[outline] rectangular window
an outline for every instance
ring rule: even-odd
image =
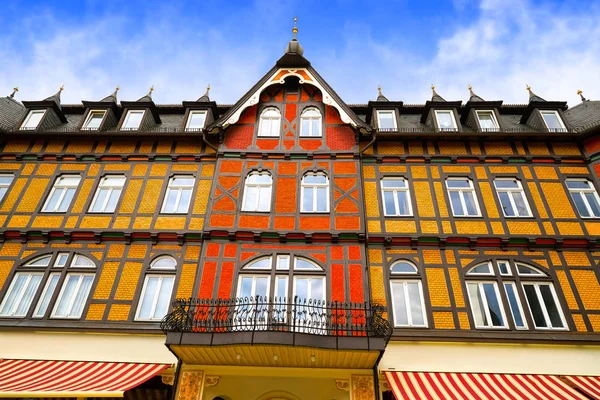
[[[532,215],[528,202],[526,198],[520,181],[512,178],[502,178],[500,179],[495,179],[494,183],[499,199],[505,217],[531,217]]]
[[[66,277],[51,316],[53,318],[65,318],[76,319],[80,318],[90,291],[95,275],[93,274],[70,273]]]
[[[453,111],[449,110],[436,110],[435,113],[436,118],[438,127],[441,130],[457,130],[457,126]]]
[[[148,275],[145,280],[140,299],[137,311],[136,320],[160,321],[167,313],[170,303],[175,277],[172,275]]]
[[[388,130],[393,131],[397,130],[395,115],[394,111],[377,111],[378,123],[378,128],[381,130]]]
[[[584,179],[568,179],[566,182],[567,187],[580,215],[583,218],[600,218],[600,199],[593,184],[589,181]]]
[[[42,119],[46,111],[44,110],[31,110],[25,119],[20,128],[22,130],[35,130],[38,126]]]
[[[384,178],[381,180],[382,200],[383,198],[384,212],[385,216],[412,216],[412,210],[408,184],[406,180],[402,178]]]
[[[4,198],[14,178],[14,175],[10,174],[0,174],[0,200],[1,202]]]
[[[474,188],[473,183],[469,178],[448,178],[446,182],[447,189],[454,217],[477,217],[481,215]]]
[[[302,205],[301,212],[329,212],[329,190],[328,177],[322,174],[306,174],[302,180],[301,187],[301,203]]]
[[[33,318],[43,318],[45,315],[49,305],[51,299],[55,291],[60,277],[60,273],[51,273],[47,281],[46,285],[39,300],[35,310],[33,314]]]
[[[66,212],[70,205],[79,184],[81,178],[76,175],[64,175],[57,178],[51,191],[42,209],[43,212]]]
[[[83,127],[84,130],[98,130],[100,127],[104,118],[106,111],[102,110],[93,110],[89,112],[88,116],[85,121]]]
[[[43,276],[43,273],[16,273],[2,303],[0,306],[0,316],[7,317],[23,317],[27,314],[35,294],[39,286]]]
[[[517,292],[516,284],[513,282],[508,282],[504,284],[507,297],[513,317],[513,321],[517,329],[525,329],[527,328],[521,304],[519,300],[519,296]]]
[[[556,111],[540,111],[547,129],[552,132],[563,132],[567,130],[558,112]]]
[[[485,131],[494,131],[499,129],[499,126],[493,111],[489,111],[477,110],[476,113],[479,123],[480,128]]]
[[[244,199],[242,207],[242,211],[255,212],[270,212],[272,184],[272,177],[267,173],[263,173],[253,172],[247,176],[244,191]]]
[[[495,282],[468,282],[467,287],[475,324],[477,328],[506,328],[504,313],[497,285]]]
[[[548,283],[523,283],[523,287],[535,327],[539,329],[566,329],[566,323],[560,307],[556,293],[552,284]]]
[[[129,110],[122,125],[121,130],[138,130],[141,124],[145,111],[143,110]]]
[[[91,212],[104,213],[112,213],[115,211],[117,203],[120,197],[126,179],[124,176],[114,175],[110,175],[102,178],[96,192],[89,211]]]
[[[169,213],[184,214],[188,212],[193,189],[195,182],[195,178],[191,176],[175,176],[170,179],[163,204],[161,213]]]
[[[197,131],[203,128],[205,123],[206,117],[206,111],[191,111],[189,115],[188,120],[186,126],[186,131]]]
[[[391,282],[392,303],[394,316],[394,326],[399,327],[427,327],[425,312],[423,294],[421,282],[414,280],[409,280],[403,281],[394,279]]]

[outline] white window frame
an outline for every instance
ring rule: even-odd
[[[91,293],[96,274],[94,273],[71,272],[66,274],[64,279],[58,296],[54,304],[50,318],[57,319],[80,319],[85,309],[85,305],[87,304],[87,300]],[[56,313],[61,302],[70,276],[79,276],[78,282],[72,297],[69,302],[67,309],[68,311],[66,316],[56,316]],[[92,283],[88,292],[84,300],[84,306],[82,307],[81,314],[77,315],[71,315],[74,306],[75,300],[77,297],[80,289],[85,277],[92,277]]]
[[[504,177],[502,178],[494,178],[494,187],[496,191],[498,197],[499,203],[503,213],[504,217],[509,218],[529,218],[533,216],[529,203],[528,199],[523,188],[521,181],[515,178]],[[513,209],[515,215],[511,216],[507,216],[500,195],[501,192],[504,192],[508,194],[510,205]],[[524,201],[527,212],[527,215],[520,215],[514,198],[514,193],[520,193]],[[516,181],[518,188],[499,188],[495,185],[497,181]]]
[[[330,213],[330,181],[328,175],[322,172],[310,172],[303,175],[301,179],[301,190],[300,207],[301,213]],[[326,211],[317,211],[317,188],[321,188],[326,187]],[[304,198],[305,188],[313,188],[313,193],[312,210],[304,210]],[[324,176],[328,182],[324,184],[308,183],[310,184],[305,183],[305,177],[310,175],[311,176]]]
[[[97,188],[96,189],[94,197],[90,205],[88,212],[93,213],[114,213],[119,202],[124,187],[127,179],[125,175],[118,175],[106,175],[102,177]],[[93,211],[94,207],[96,204],[100,191],[106,189],[109,191],[99,211]],[[110,200],[112,193],[116,190],[120,190],[119,196],[115,205],[115,209],[109,210],[106,209]],[[110,178],[122,178],[122,185],[109,185],[104,182]]]
[[[26,280],[20,292],[15,294],[16,298],[14,305],[14,311],[10,313],[0,314],[0,317],[5,318],[22,318],[26,316],[30,309],[39,287],[43,280],[44,272],[28,271],[19,271],[13,276],[9,287],[0,306],[0,311],[5,307],[12,294],[15,289],[14,285],[15,285],[19,276],[26,276]],[[24,296],[35,275],[41,277],[27,306],[24,314],[16,314],[16,311],[19,309]]]
[[[196,177],[192,175],[175,175],[170,178],[165,194],[163,202],[161,209],[161,214],[184,214],[188,213],[191,204],[193,200],[192,198],[193,192],[196,182]],[[190,199],[186,209],[183,211],[177,211],[179,208],[183,190],[190,190]],[[166,211],[167,202],[169,195],[171,191],[177,191],[178,193],[175,202],[174,211]],[[192,179],[194,182],[190,185],[180,185],[172,183],[178,178]]]
[[[518,330],[528,330],[528,325],[527,320],[519,293],[517,289],[517,285],[515,281],[503,281],[502,283],[505,293],[507,300],[509,310],[510,310],[514,326]],[[513,291],[515,295],[518,308],[521,315],[521,318],[523,322],[523,326],[517,326],[515,316],[510,301],[510,300],[506,286],[509,285],[513,287]]]
[[[498,286],[498,282],[486,280],[470,280],[466,282],[467,286],[467,291],[471,306],[471,311],[476,328],[481,329],[508,329],[507,319],[505,314],[504,304]],[[484,284],[492,284],[497,297],[498,304],[501,312],[503,325],[501,326],[494,326],[491,322],[492,320],[489,308],[487,296],[483,287]],[[490,325],[477,325],[477,319],[475,318],[474,305],[477,300],[472,298],[469,288],[469,284],[477,284],[477,289],[479,294],[483,300],[483,311],[487,320]]]
[[[75,197],[78,188],[81,181],[81,175],[59,175],[55,180],[52,188],[42,208],[41,212],[60,213],[67,212],[71,202]],[[59,211],[68,189],[75,189],[75,192],[71,201],[66,207],[66,211]],[[63,189],[63,190],[54,208],[55,209],[48,209],[49,202],[52,197],[54,193],[58,189]],[[65,178],[78,178],[78,181],[76,185],[66,184],[60,184],[61,180]]]
[[[458,126],[455,117],[454,112],[451,110],[436,110],[434,111],[438,129],[440,130],[449,131],[456,131],[458,130]],[[448,113],[451,115],[451,119],[453,124],[453,128],[442,128],[440,122],[438,115],[440,113]]]
[[[547,327],[537,327],[528,296],[525,294],[524,296],[527,303],[534,327],[540,330],[557,330],[564,331],[569,329],[560,303],[556,291],[552,282],[548,282],[520,281],[523,288],[528,285],[534,286],[537,299],[541,306],[542,312],[547,325]],[[547,306],[543,298],[539,286],[549,286],[553,299],[555,302],[563,327],[553,327],[548,313]]]
[[[90,110],[82,127],[82,130],[91,130],[89,131],[99,130],[102,125],[103,122],[106,115],[107,110]],[[89,128],[88,125],[92,119],[92,117],[96,114],[101,114],[102,116],[100,123],[98,127]]]
[[[410,195],[410,191],[409,184],[408,180],[402,177],[385,177],[380,180],[382,203],[384,212],[384,216],[413,216],[412,200]],[[401,192],[399,191],[405,192],[408,200],[408,213],[404,214],[400,214],[400,209],[397,196],[397,192]],[[385,192],[392,192],[394,201],[394,205],[396,213],[392,214],[387,213],[385,205]],[[385,188],[382,183],[387,180],[401,180],[405,182],[406,186],[405,188]]]
[[[499,130],[499,124],[495,114],[493,110],[475,110],[478,121],[480,128],[480,129],[493,130]],[[481,122],[480,113],[484,114],[490,114],[492,117],[492,121],[495,126],[494,128],[482,128],[481,126]]]
[[[236,294],[238,298],[241,298],[242,278],[252,278],[252,284],[251,293],[252,293],[250,297],[248,297],[250,301],[256,301],[256,284],[257,278],[267,278],[266,286],[267,290],[265,297],[268,299],[270,297],[271,289],[271,275],[269,274],[243,273],[238,275],[238,281]]]
[[[394,274],[390,280],[390,288],[392,304],[392,309],[394,316],[393,320],[394,326],[403,328],[408,327],[415,327],[424,328],[428,327],[427,313],[425,306],[422,282],[420,279],[397,279],[394,277],[405,275],[403,274]],[[418,325],[413,323],[413,318],[410,301],[410,298],[408,290],[408,283],[417,283],[419,291],[419,299],[421,303],[421,307],[423,320],[423,325]],[[402,295],[404,296],[404,300],[406,311],[408,324],[405,325],[397,323],[396,318],[397,315],[395,301],[396,292],[394,286],[394,284],[402,283]]]
[[[52,272],[48,277],[44,286],[43,292],[39,298],[37,304],[33,313],[32,318],[43,318],[45,314],[46,314],[51,303],[52,296],[53,296],[60,281],[61,273],[59,272]],[[40,314],[40,309],[44,300],[47,294],[50,296],[44,310]],[[58,277],[55,285],[51,292],[49,292],[51,283],[54,277]]]
[[[8,192],[9,189],[14,181],[14,174],[8,174],[2,173],[1,172],[0,177],[4,177],[11,178],[11,179],[9,183],[0,183],[0,190],[4,190],[4,193],[0,195],[0,202],[2,201]]]
[[[491,261],[486,261],[488,262],[483,262],[471,267],[467,273],[467,275],[472,276],[493,276],[495,275],[493,265]],[[473,272],[475,269],[483,265],[487,264],[489,272],[487,273],[477,272]]]
[[[154,317],[158,303],[158,300],[160,296],[162,287],[166,278],[170,278],[173,279],[173,285],[168,300],[167,313],[170,307],[170,301],[173,294],[173,290],[175,287],[175,274],[146,274],[141,294],[139,299],[137,308],[135,316],[135,321],[161,321],[165,316],[158,317]],[[147,292],[148,282],[150,278],[159,278],[159,282],[157,286],[156,291],[152,300],[151,310],[149,318],[143,318],[139,315]]]
[[[445,182],[452,211],[454,217],[458,217],[473,218],[481,217],[481,210],[479,204],[478,197],[474,185],[473,181],[469,178],[456,178],[448,177]],[[457,215],[450,194],[453,190],[459,192],[460,200],[464,211],[467,212],[466,202],[464,196],[463,192],[467,191],[471,191],[473,193],[473,197],[477,214],[475,215],[471,215],[467,214],[463,215]],[[448,187],[448,181],[452,181],[454,180],[465,180],[469,182],[469,188],[452,188]]]
[[[596,216],[593,211],[585,194],[592,192],[597,201],[600,205],[600,198],[594,184],[588,179],[575,178],[573,179],[566,179],[565,184],[577,211],[580,217],[584,219],[595,219],[600,218],[600,215]],[[573,197],[573,193],[579,193],[583,200],[585,206],[590,216],[583,216],[577,205],[577,203]],[[585,182],[589,185],[589,189],[585,189],[569,188],[568,182],[574,182],[576,181],[581,182]]]
[[[36,130],[43,119],[45,115],[46,111],[44,108],[44,110],[36,109],[38,110],[30,110],[27,115],[27,116],[23,122],[20,127],[20,130]],[[42,115],[38,123],[34,126],[28,126],[29,123],[33,116],[38,114]]]
[[[244,187],[244,191],[242,201],[242,207],[241,211],[246,212],[271,212],[273,178],[271,174],[267,172],[261,172],[253,171],[246,176]],[[246,198],[249,189],[255,189],[257,192],[256,197],[256,201],[254,205],[251,209],[246,209]],[[249,183],[249,178],[256,175],[267,175],[270,179],[270,183]],[[268,200],[268,208],[265,210],[259,210],[261,195],[263,191],[269,193]]]
[[[501,276],[513,276],[510,263],[508,260],[496,260],[496,264],[498,267],[498,271]],[[503,263],[506,264],[507,269],[507,273],[503,273],[500,267],[499,263]]]
[[[543,121],[545,125],[548,130],[553,129],[554,129],[555,132],[557,128],[553,128],[549,128],[547,123],[544,117],[544,114],[552,114],[556,116],[558,121],[561,126],[562,127],[557,129],[562,129],[562,130],[566,131],[566,127],[558,111],[554,110],[540,110],[540,113]]]
[[[394,110],[377,110],[377,117],[378,129],[386,129],[397,130],[398,128],[395,112]],[[391,114],[392,116],[393,124],[393,128],[381,128],[381,114]]]
[[[322,116],[321,112],[318,108],[314,107],[306,107],[302,112],[300,120],[300,137],[322,137]],[[303,120],[310,120],[311,122],[314,120],[318,120],[319,124],[318,123],[319,128],[318,135],[315,135],[313,131],[313,124],[309,122],[309,131],[307,135],[304,131],[303,126]],[[320,115],[317,117],[305,116],[306,112],[315,111]]]
[[[281,137],[281,112],[278,108],[274,107],[266,107],[261,113],[259,120],[258,137]],[[269,121],[270,130],[267,134],[263,134],[263,128],[265,121]],[[278,112],[278,117],[266,117],[265,114],[272,110]],[[274,131],[273,124],[274,121],[277,121],[277,126]]]
[[[186,124],[186,131],[191,131],[203,129],[206,123],[207,111],[205,110],[193,110],[189,112],[188,118]],[[201,128],[190,128],[190,125],[192,121],[193,115],[204,115],[204,119]]]
[[[128,110],[120,130],[131,131],[139,130],[144,118],[146,110]],[[129,119],[132,114],[138,114],[141,113],[140,123],[135,127],[129,127],[127,126]]]

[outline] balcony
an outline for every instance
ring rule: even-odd
[[[167,336],[166,345],[185,362],[197,364],[215,364],[306,367],[371,368],[385,347],[392,332],[389,322],[383,318],[384,307],[375,304],[330,302],[294,298],[293,302],[277,298],[256,297],[252,298],[237,298],[221,300],[185,299],[176,300],[173,305],[173,311],[161,321],[161,328]]]

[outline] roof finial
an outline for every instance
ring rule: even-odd
[[[527,83],[526,85],[526,90],[530,92],[531,92],[531,88]]]
[[[153,84],[149,90],[150,93],[152,93],[154,89],[154,85]]]
[[[581,89],[580,88],[577,92],[577,93],[580,97],[582,101],[586,101],[587,99],[583,96],[582,92],[583,93]]]
[[[389,101],[382,93],[382,89],[381,85],[378,85],[378,94],[377,101]]]
[[[63,85],[61,85],[60,89],[59,87],[59,92],[64,90],[64,83]]]
[[[17,86],[13,88],[13,92],[11,93],[10,98],[14,98],[14,97],[16,93],[17,91],[18,93],[19,88],[18,90],[18,86]]]
[[[382,96],[382,89],[381,85],[378,85],[378,95],[381,96]]]
[[[196,101],[201,102],[209,102],[210,100],[209,96],[209,92],[211,87],[209,83],[206,88],[206,92]]]
[[[292,30],[293,36],[293,40],[297,40],[297,35],[298,31],[297,24],[298,18],[296,15],[293,20],[294,20],[294,26]]]
[[[120,89],[120,85],[117,85],[117,88],[116,86],[115,91],[119,91]]]

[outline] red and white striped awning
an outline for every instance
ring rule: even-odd
[[[600,377],[566,376],[565,378],[573,384],[593,398],[600,400]]]
[[[588,398],[565,383],[557,376],[535,375],[460,373],[393,372],[386,370],[385,375],[397,400],[420,400],[424,399],[441,400],[451,399],[456,400],[502,400],[506,399],[515,400],[589,400]]]
[[[150,364],[106,362],[66,361],[18,360],[5,359],[0,361],[0,397],[122,397],[124,392],[146,381],[169,366],[165,364]]]

